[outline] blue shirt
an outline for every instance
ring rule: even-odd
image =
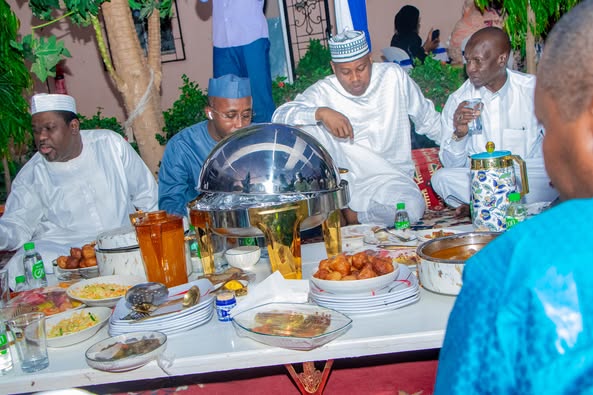
[[[467,262],[463,275],[463,286],[450,315],[444,342],[440,355],[435,394],[574,394],[593,393],[593,280],[593,234],[590,229],[593,216],[593,199],[570,201],[519,224],[492,242]]]
[[[249,44],[261,38],[268,38],[268,27],[267,20],[263,12],[264,0],[213,0],[212,22],[213,32],[213,46],[220,48],[225,48],[241,46]]]
[[[203,121],[182,130],[176,134],[167,144],[161,163],[158,176],[159,208],[173,214],[187,216],[187,204],[198,196],[199,174],[206,159],[217,142],[209,135],[207,127],[208,121]]]

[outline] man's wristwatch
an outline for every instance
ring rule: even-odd
[[[457,142],[462,140],[463,139],[467,136],[467,134],[463,136],[461,136],[461,137],[456,134],[456,131],[454,131],[451,137],[452,140]]]

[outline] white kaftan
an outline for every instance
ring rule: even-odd
[[[493,92],[484,87],[476,89],[469,79],[455,92],[450,96],[442,112],[441,125],[442,129],[441,138],[442,143],[439,153],[443,168],[436,172],[431,179],[431,183],[436,192],[450,204],[457,205],[454,200],[445,199],[451,195],[464,202],[469,202],[470,194],[469,168],[471,155],[484,152],[487,141],[494,141],[496,151],[507,150],[523,158],[526,162],[530,192],[525,196],[526,202],[553,201],[558,195],[557,191],[550,186],[550,181],[544,167],[542,144],[544,133],[543,127],[538,123],[534,113],[534,92],[536,80],[534,76],[507,69],[507,80],[500,90]],[[483,124],[483,133],[466,137],[457,142],[452,139],[454,129],[453,116],[460,102],[473,98],[481,98],[484,105],[481,115]],[[520,175],[516,168],[518,180]]]
[[[273,117],[273,122],[284,123],[300,127],[320,141],[333,158],[338,166],[350,170],[341,176],[348,181],[351,194],[349,207],[358,213],[359,222],[393,225],[396,202],[404,202],[412,222],[419,220],[425,211],[425,201],[413,178],[414,166],[411,154],[410,119],[415,123],[417,133],[425,135],[438,142],[440,135],[440,120],[432,102],[423,96],[419,87],[398,65],[391,63],[373,63],[370,86],[362,96],[353,96],[344,89],[334,74],[319,81],[297,96],[294,101],[286,103],[277,109]],[[320,107],[328,107],[347,116],[353,125],[354,140],[336,138],[320,123],[315,120],[315,112]]]
[[[34,241],[55,251],[50,245],[78,246],[94,239],[101,232],[130,224],[129,215],[138,208],[144,211],[157,211],[157,186],[153,175],[127,141],[114,132],[106,130],[83,130],[81,134],[84,149],[78,157],[66,162],[49,162],[38,152],[28,161],[15,178],[5,208],[5,213],[0,219],[0,250],[12,250],[20,248],[25,242]],[[51,272],[51,263],[40,250],[47,270]]]

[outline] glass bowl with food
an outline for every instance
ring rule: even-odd
[[[256,341],[272,346],[298,350],[310,350],[321,346],[340,336],[350,328],[352,320],[340,312],[313,304],[301,303],[268,303],[239,313],[233,317],[232,321],[238,335],[250,338]]]

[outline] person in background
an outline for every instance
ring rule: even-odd
[[[416,7],[409,5],[404,5],[395,16],[394,21],[395,33],[392,38],[390,46],[400,48],[407,52],[411,60],[418,59],[423,62],[428,53],[434,50],[438,47],[440,41],[438,37],[432,39],[433,29],[430,29],[426,40],[423,45],[421,38],[418,34],[420,26],[420,20],[419,11]]]
[[[463,286],[450,315],[439,359],[435,394],[590,394],[593,387],[593,305],[593,273],[590,268],[593,257],[591,223],[593,212],[593,85],[593,23],[593,1],[587,0],[577,5],[560,19],[547,39],[543,56],[539,63],[535,93],[535,114],[547,129],[543,145],[546,169],[565,202],[516,226],[493,241],[467,262],[463,274]]]
[[[526,161],[530,191],[525,197],[527,203],[553,201],[558,195],[557,191],[551,186],[549,178],[544,168],[542,145],[544,131],[533,113],[533,97],[536,80],[534,76],[507,69],[507,62],[511,47],[508,35],[503,30],[493,27],[487,27],[476,32],[467,43],[466,52],[468,80],[448,98],[442,113],[442,122],[441,147],[439,154],[443,167],[432,176],[431,183],[436,193],[442,197],[445,202],[458,208],[459,215],[469,215],[470,183],[470,161],[469,156],[486,151],[485,145],[489,140],[495,143],[496,150],[508,150],[513,154],[518,155]],[[481,134],[469,134],[468,123],[480,115],[484,126]],[[468,99],[480,98],[483,104],[482,112],[466,107]],[[459,201],[466,203],[460,206]]]
[[[0,250],[16,250],[29,241],[35,241],[39,253],[44,256],[44,244],[49,249],[67,251],[72,246],[80,246],[92,240],[101,232],[130,224],[129,215],[137,210],[152,211],[157,210],[157,186],[153,175],[129,143],[113,131],[105,130],[81,130],[74,97],[62,94],[35,94],[31,100],[32,127],[35,144],[38,150],[17,174],[6,203],[4,215],[0,219]],[[51,273],[51,260],[45,262]]]
[[[269,122],[275,109],[272,93],[271,68],[269,55],[270,45],[268,34],[268,26],[264,11],[264,0],[243,0],[239,1],[225,0],[211,0],[213,5],[212,19],[213,41],[213,73],[214,79],[229,74],[249,78],[252,88],[253,105],[254,113],[253,121],[257,123]],[[205,3],[209,0],[201,0]]]
[[[346,31],[329,39],[329,46],[332,58],[331,66],[335,74],[317,82],[296,97],[294,101],[283,104],[274,112],[273,121],[299,126],[318,140],[329,152],[339,167],[349,169],[341,178],[348,180],[351,198],[348,209],[343,210],[344,219],[348,224],[363,223],[393,225],[397,202],[405,202],[411,221],[418,221],[425,211],[425,200],[413,179],[414,167],[411,155],[410,126],[409,116],[416,125],[416,131],[438,141],[440,130],[439,114],[435,111],[433,103],[424,97],[420,89],[402,68],[394,63],[372,63],[364,33],[360,31]]]
[[[463,51],[462,47],[464,40],[467,40],[475,32],[485,27],[495,27],[502,28],[504,21],[499,10],[488,6],[483,12],[475,4],[475,0],[465,0],[462,10],[462,17],[455,25],[449,38],[447,51],[452,65],[463,66]]]
[[[201,169],[206,159],[216,144],[225,137],[242,128],[251,124],[253,111],[252,107],[251,86],[249,79],[238,77],[234,75],[226,75],[221,77],[210,79],[208,87],[208,104],[205,108],[205,112],[208,119],[184,129],[171,138],[165,149],[159,172],[159,208],[173,214],[187,217],[187,204],[198,196],[199,177]]]

